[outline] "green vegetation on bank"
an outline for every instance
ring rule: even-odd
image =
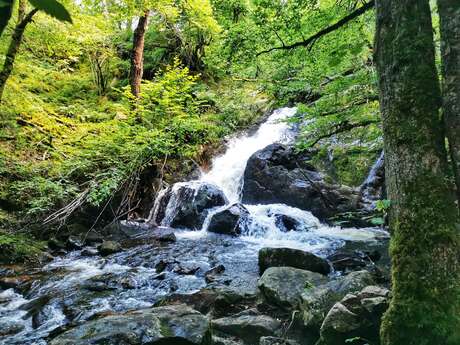
[[[39,11],[27,27],[12,73],[7,82],[0,107],[0,227],[8,232],[33,228],[36,236],[46,238],[46,229],[53,224],[59,225],[71,215],[90,209],[90,223],[94,222],[105,208],[112,207],[112,202],[119,202],[127,188],[132,188],[141,172],[149,170],[168,182],[181,179],[198,165],[205,165],[214,152],[218,151],[223,138],[256,122],[261,115],[276,106],[295,105],[300,108],[294,120],[301,128],[298,149],[317,151],[316,164],[334,177],[332,181],[356,186],[360,184],[382,147],[377,110],[375,72],[372,61],[373,13],[369,13],[301,49],[269,49],[301,41],[340,19],[355,8],[345,2],[337,5],[335,1],[300,1],[277,2],[260,0],[162,1],[156,3],[149,15],[150,22],[145,37],[143,80],[139,97],[133,95],[129,85],[132,39],[140,9],[132,1],[106,3],[105,7],[98,1],[75,2],[68,0],[62,2],[71,14],[73,24],[63,23]],[[0,39],[1,53],[6,52],[16,23],[15,8],[12,19]],[[125,215],[136,210],[124,207],[117,210],[116,215]],[[43,220],[49,216],[55,222],[42,226]]]

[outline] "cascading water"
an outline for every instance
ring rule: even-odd
[[[282,108],[277,110],[262,124],[254,135],[246,136],[238,136],[229,141],[225,154],[214,159],[212,163],[212,169],[207,173],[203,174],[200,180],[214,184],[224,191],[225,194],[231,203],[239,202],[240,198],[242,183],[242,179],[247,162],[251,155],[257,151],[275,142],[284,143],[289,143],[294,139],[295,133],[292,128],[285,120],[296,114],[296,108]]]
[[[50,332],[69,323],[80,323],[106,312],[121,312],[149,307],[171,293],[192,293],[206,286],[216,284],[247,293],[256,292],[259,274],[257,263],[258,250],[265,246],[288,247],[308,250],[323,256],[344,244],[347,240],[377,243],[376,238],[384,233],[375,229],[344,229],[324,225],[309,212],[282,204],[265,205],[244,205],[250,214],[243,235],[237,238],[207,233],[207,229],[211,216],[226,206],[213,208],[208,214],[201,231],[176,230],[177,242],[160,245],[148,244],[134,247],[106,257],[84,255],[83,251],[75,251],[57,259],[40,269],[33,285],[24,293],[10,289],[0,291],[0,345],[46,345],[46,338]],[[226,152],[214,160],[211,171],[202,175],[199,181],[183,182],[173,187],[171,196],[166,205],[160,205],[158,198],[150,218],[156,220],[160,211],[164,213],[162,220],[164,225],[169,225],[176,212],[178,201],[175,194],[182,187],[188,187],[190,191],[198,191],[202,183],[210,183],[220,188],[228,198],[227,204],[239,202],[242,187],[244,171],[248,160],[253,153],[275,142],[292,143],[296,133],[285,120],[295,114],[296,108],[283,108],[276,111],[251,135],[238,136],[230,140]],[[21,307],[43,297],[48,301],[36,318],[34,322]],[[217,282],[209,284],[205,279],[205,272],[217,265],[224,265],[225,269]],[[278,217],[288,216],[296,225],[296,231],[282,231]],[[195,197],[196,193],[189,193],[186,197]]]

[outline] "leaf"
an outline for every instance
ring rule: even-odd
[[[43,11],[49,15],[61,21],[65,21],[71,23],[72,21],[70,14],[64,6],[55,0],[29,0],[30,3],[36,8]]]
[[[1,0],[0,3],[0,38],[2,34],[7,25],[10,18],[11,18],[14,1],[15,0]]]

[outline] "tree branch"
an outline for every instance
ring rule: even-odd
[[[380,122],[379,118],[374,120],[368,120],[361,122],[355,123],[351,123],[347,121],[347,120],[336,125],[336,129],[331,132],[321,135],[307,146],[312,147],[322,140],[330,137],[334,135],[349,131],[356,128],[366,127],[373,124],[380,123]]]
[[[334,24],[321,30],[315,34],[311,36],[305,40],[289,45],[277,46],[257,53],[256,56],[259,56],[263,54],[269,53],[276,50],[288,50],[293,49],[299,47],[308,47],[316,42],[320,38],[344,26],[350,22],[363,14],[374,7],[375,3],[375,0],[371,0],[358,9],[357,9],[351,13]]]

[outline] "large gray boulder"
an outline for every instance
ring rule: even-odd
[[[336,303],[328,313],[321,327],[320,334],[320,339],[316,345],[341,345],[345,344],[347,339],[357,338],[366,339],[366,342],[372,344],[380,344],[379,337],[379,333],[381,318],[388,306],[389,290],[376,286],[368,286],[358,293],[354,294],[347,294],[340,302]]]
[[[263,248],[259,251],[258,258],[258,262],[261,275],[268,267],[292,267],[318,273],[325,274],[325,275],[329,274],[331,269],[329,263],[325,260],[311,253],[297,249],[287,248]]]
[[[200,230],[209,210],[212,208],[225,205],[228,201],[223,192],[217,186],[203,182],[194,181],[186,183],[177,183],[171,186],[160,194],[155,202],[154,208],[151,213],[150,218],[150,223],[176,228],[183,228]]]
[[[304,323],[307,327],[318,329],[321,325],[328,312],[336,302],[340,301],[346,294],[359,292],[362,289],[367,286],[375,283],[372,274],[365,270],[362,271],[353,272],[343,277],[340,277],[322,285],[316,286],[310,286],[302,291],[300,298],[301,299],[300,306]]]
[[[297,309],[301,300],[301,295],[304,290],[308,288],[313,288],[324,284],[327,282],[327,278],[321,274],[290,267],[271,267],[266,270],[258,282],[258,287],[262,296],[267,303],[286,309]]]
[[[49,345],[93,345],[97,344],[118,345],[152,345],[156,344],[169,345],[208,345],[212,345],[209,323],[206,317],[194,310],[184,305],[176,305],[155,308],[108,316],[92,321],[87,322],[60,335],[51,341]]]
[[[305,210],[311,211],[319,219],[324,220],[343,212],[348,212],[356,209],[358,197],[358,191],[345,186],[332,185],[325,182],[324,177],[310,162],[311,158],[308,154],[302,154],[296,153],[293,147],[289,147],[279,144],[273,144],[253,154],[248,161],[244,175],[243,193],[242,200],[244,204],[263,204],[282,203]]]
[[[212,329],[224,335],[236,337],[242,340],[247,344],[257,344],[262,336],[272,336],[277,335],[281,327],[281,323],[277,320],[269,316],[260,314],[257,310],[251,309],[233,316],[217,319],[212,321]]]
[[[245,225],[248,220],[249,212],[243,205],[239,204],[234,204],[223,209],[212,215],[207,231],[211,232],[233,236],[237,236],[241,234],[244,230]]]

